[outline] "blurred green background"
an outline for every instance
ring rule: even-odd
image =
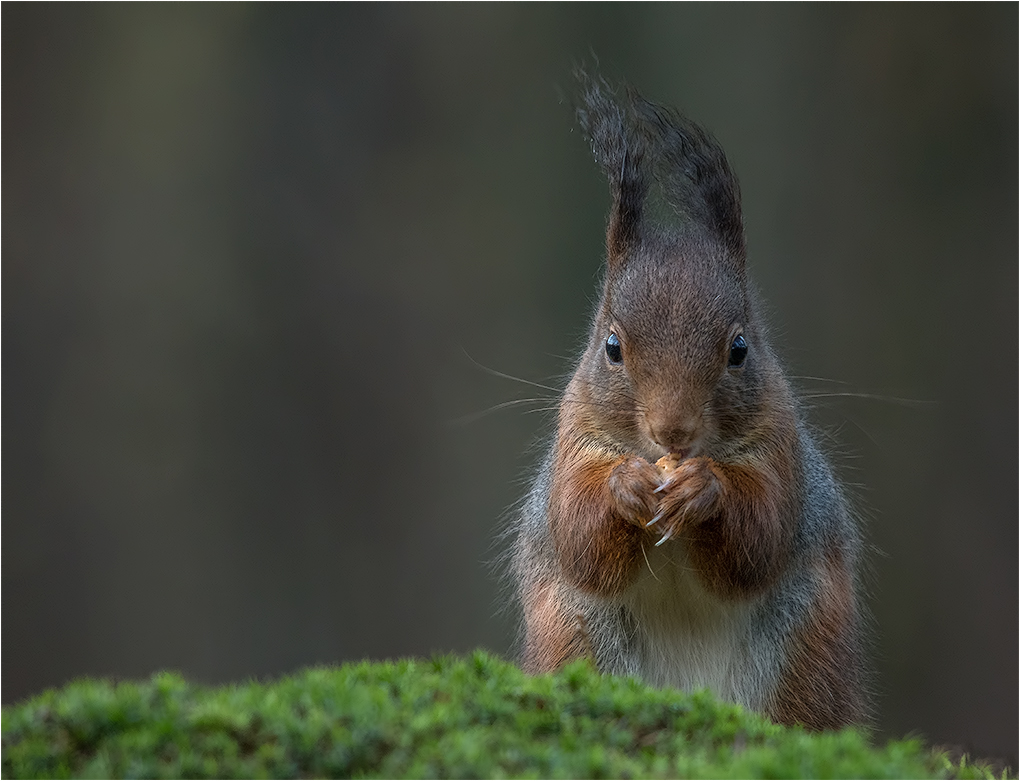
[[[502,515],[522,494],[551,415],[515,407],[473,414],[535,392],[478,366],[557,386],[581,343],[598,284],[608,192],[570,115],[571,65],[596,53],[607,76],[627,79],[653,99],[679,106],[718,135],[742,181],[752,272],[767,301],[778,348],[833,439],[828,445],[867,517],[881,730],[924,737],[1016,764],[1018,724],[1017,287],[1018,6],[993,5],[3,5],[3,702],[88,674],[136,677],[167,667],[207,683],[276,675],[315,663],[484,648],[511,653],[515,619],[494,567]]]

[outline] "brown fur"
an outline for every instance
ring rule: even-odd
[[[626,468],[616,472],[628,460],[601,449],[579,436],[568,435],[560,439],[549,508],[550,528],[558,560],[564,574],[578,589],[601,596],[611,596],[620,592],[631,582],[640,555],[642,530],[623,516],[634,517],[641,512],[640,499],[650,494],[650,488],[643,494],[631,485],[640,480],[639,474],[626,474]],[[620,477],[620,495],[614,494],[609,485],[612,475]],[[650,519],[651,513],[646,511],[645,520]]]
[[[677,504],[677,517],[682,523],[681,536],[687,544],[692,563],[707,588],[721,598],[743,598],[754,594],[773,584],[787,562],[792,538],[793,499],[789,492],[793,470],[787,450],[779,449],[740,462],[726,463],[706,457],[691,459],[681,464],[677,471],[685,473],[685,483],[693,482],[695,486],[677,496],[674,489],[666,499]],[[714,501],[705,498],[709,493]]]
[[[529,641],[525,644],[522,666],[525,671],[533,674],[554,670],[573,659],[591,655],[590,641],[582,616],[571,614],[560,598],[555,583],[545,580],[538,583],[528,595],[524,613],[527,617],[526,636]]]
[[[795,635],[777,695],[769,711],[775,721],[787,724],[799,723],[814,730],[837,728],[852,723],[861,723],[867,717],[859,671],[862,667],[855,641],[859,622],[851,573],[843,555],[832,547],[815,565],[821,586],[811,613]]]

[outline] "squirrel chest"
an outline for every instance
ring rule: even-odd
[[[756,640],[754,633],[756,600],[724,600],[706,591],[683,552],[678,545],[670,552],[650,552],[647,571],[639,574],[633,588],[620,602],[632,618],[630,668],[626,672],[657,686],[677,688],[688,691],[709,688],[725,699],[749,704],[762,702],[760,693],[765,685],[754,662]]]

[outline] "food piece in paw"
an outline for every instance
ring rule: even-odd
[[[656,461],[655,465],[658,469],[660,474],[664,475],[676,469],[681,463],[683,459],[678,455],[673,453],[669,453]]]

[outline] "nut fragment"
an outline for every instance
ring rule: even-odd
[[[678,455],[673,453],[669,453],[656,461],[655,465],[662,474],[675,470],[680,465],[682,458]]]

